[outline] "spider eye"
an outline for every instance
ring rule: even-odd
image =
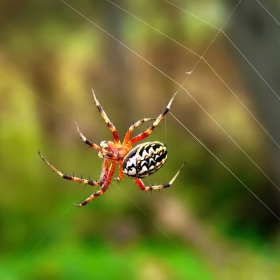
[[[141,144],[132,149],[127,155],[124,159],[122,167],[125,174],[130,177],[135,178],[143,178],[148,176],[152,174],[161,168],[164,164],[167,158],[167,150],[166,145],[159,142],[150,142]]]

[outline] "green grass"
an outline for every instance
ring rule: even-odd
[[[166,244],[163,242],[150,241],[123,247],[116,245],[108,245],[95,239],[89,246],[74,244],[64,244],[56,246],[55,244],[43,249],[39,246],[32,252],[33,247],[28,251],[17,254],[11,254],[1,261],[0,270],[1,279],[8,279],[12,280],[23,279],[110,279],[206,279],[209,274],[203,266],[187,249],[177,248],[172,244]]]

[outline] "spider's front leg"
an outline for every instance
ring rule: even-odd
[[[51,163],[46,160],[40,152],[39,150],[38,152],[43,161],[54,171],[61,177],[64,179],[65,179],[76,182],[84,184],[87,184],[93,186],[100,186],[102,182],[103,181],[98,181],[98,182],[90,180],[77,177],[73,176],[63,173],[54,167]],[[104,167],[105,169],[106,169],[106,167]],[[108,168],[107,166],[107,170]]]
[[[97,107],[101,115],[105,121],[106,123],[113,135],[114,143],[119,144],[120,144],[119,135],[116,129],[116,128],[113,123],[112,123],[99,102],[96,97],[94,92],[92,89],[94,99]]]
[[[90,140],[85,137],[80,130],[76,122],[75,123],[76,127],[79,134],[83,141],[88,145],[98,151],[102,153],[102,151],[103,151],[101,147],[100,147],[96,144],[94,143]]]
[[[80,130],[76,122],[75,123],[76,127],[79,134],[83,141],[88,145],[98,151],[99,151],[99,153],[103,155],[107,155],[111,156],[111,152],[107,150],[106,150],[94,143],[90,140],[85,137]]]
[[[169,183],[161,184],[162,185],[148,186],[150,187],[145,186],[145,185],[142,180],[138,178],[134,178],[134,180],[141,190],[147,192],[147,191],[158,190],[165,188],[167,188],[171,186],[179,174],[183,167],[185,163],[184,162],[178,171]]]

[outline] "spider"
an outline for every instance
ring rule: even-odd
[[[100,113],[113,135],[113,141],[101,141],[99,146],[86,138],[80,130],[76,122],[75,123],[78,132],[83,141],[88,145],[98,151],[98,156],[103,159],[102,171],[99,181],[94,181],[87,179],[80,178],[63,173],[54,167],[51,163],[47,161],[39,151],[38,152],[43,161],[62,178],[72,181],[93,186],[101,186],[101,189],[93,193],[82,202],[74,205],[79,207],[84,206],[96,197],[101,196],[108,188],[112,180],[116,166],[119,166],[119,175],[115,180],[120,181],[124,178],[124,174],[133,179],[142,191],[146,191],[159,190],[165,188],[170,187],[177,177],[184,165],[184,163],[169,183],[152,186],[145,186],[141,178],[144,178],[152,174],[161,168],[167,160],[167,149],[165,144],[156,141],[140,144],[133,148],[134,144],[145,138],[152,133],[155,128],[169,111],[176,94],[175,93],[162,113],[156,118],[144,118],[131,125],[126,133],[122,144],[120,141],[119,135],[114,125],[108,117],[97,99],[93,90],[92,89],[94,99],[97,107]],[[152,125],[147,129],[145,131],[130,139],[132,133],[135,128],[148,121],[153,121]]]

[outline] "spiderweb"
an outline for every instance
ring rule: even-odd
[[[203,28],[209,30],[209,37],[199,47],[189,46],[179,38],[163,24],[155,22],[149,22],[145,17],[144,11],[139,11],[132,4],[130,8],[122,6],[112,1],[106,1],[126,17],[131,19],[131,24],[142,26],[143,30],[149,34],[152,43],[157,43],[156,40],[161,40],[174,46],[170,59],[175,60],[174,64],[170,63],[166,65],[176,68],[178,63],[179,67],[176,71],[168,69],[164,63],[160,63],[160,57],[166,54],[159,51],[158,60],[152,61],[150,56],[145,54],[145,50],[141,53],[141,49],[117,36],[106,29],[106,25],[95,21],[85,9],[81,10],[68,1],[61,1],[67,9],[83,19],[90,30],[94,28],[110,38],[121,52],[130,52],[129,58],[139,59],[139,64],[145,64],[154,70],[147,70],[146,74],[141,75],[135,71],[134,76],[144,80],[148,78],[150,71],[159,72],[153,76],[157,79],[149,82],[164,84],[165,88],[169,89],[169,97],[174,91],[178,91],[177,99],[171,111],[172,121],[170,116],[167,121],[167,137],[169,137],[169,127],[175,123],[177,132],[183,145],[187,145],[191,142],[186,140],[191,136],[201,147],[207,151],[214,161],[231,174],[235,185],[246,189],[258,202],[259,207],[264,207],[275,219],[280,220],[279,216],[268,202],[250,185],[250,181],[240,176],[240,172],[234,169],[229,161],[231,157],[227,158],[220,154],[226,150],[220,150],[215,148],[205,135],[211,130],[221,142],[225,141],[226,145],[248,161],[251,166],[266,180],[266,187],[275,189],[277,194],[280,188],[275,178],[264,169],[264,165],[252,153],[249,143],[244,142],[241,134],[259,133],[265,140],[275,147],[279,154],[279,143],[269,131],[266,126],[248,101],[245,95],[238,92],[244,90],[241,85],[237,90],[233,82],[240,74],[228,65],[228,69],[224,69],[225,65],[221,65],[212,58],[211,54],[221,53],[212,57],[227,58],[223,50],[218,49],[217,41],[226,40],[230,48],[234,49],[237,54],[241,56],[244,62],[250,66],[252,72],[256,74],[257,79],[262,80],[270,94],[275,97],[275,103],[279,106],[279,95],[268,80],[262,74],[262,69],[254,66],[248,58],[227,33],[227,29],[238,9],[242,9],[242,0],[236,2],[230,11],[223,11],[224,17],[219,23],[216,19],[208,18],[208,12],[203,8],[196,11],[182,1],[163,1],[163,5],[167,5],[170,12],[180,17],[181,21],[178,21],[177,26],[181,28],[183,24],[198,24],[197,32],[202,32]],[[246,125],[252,126],[254,131],[250,128],[242,127],[238,133],[234,127],[234,123],[226,123],[225,118],[227,111],[227,106],[232,106],[241,116],[246,116]],[[259,1],[255,1],[255,5],[274,22],[275,26],[280,25],[271,10]],[[72,121],[72,117],[58,104],[51,104],[44,99],[32,92],[44,102],[50,105],[51,110],[55,110],[64,115]],[[149,217],[140,205],[139,210],[158,227],[162,234],[177,246],[179,250],[183,250],[168,235],[165,230],[161,230],[151,217]],[[167,95],[163,96],[152,92],[156,88],[152,87],[146,90],[153,96],[153,103],[165,100],[169,100]],[[146,88],[142,87],[133,97],[139,102],[144,102],[140,92]],[[201,112],[192,115],[187,113],[186,118],[182,118],[182,112],[195,109]],[[209,98],[205,98],[205,92],[220,100],[217,102],[211,103]],[[177,61],[176,52],[184,57],[184,64]],[[1,71],[2,75],[16,83],[16,79]],[[212,89],[206,76],[210,76],[215,82]],[[223,114],[218,115],[217,105],[224,107]],[[50,232],[63,216],[61,216],[50,229],[43,238]],[[40,241],[22,262],[24,262],[41,242]],[[196,83],[197,79],[201,79],[202,86],[197,87]],[[237,115],[232,118],[239,124]],[[117,120],[117,114],[110,119]],[[133,27],[125,32],[133,32]],[[214,91],[219,90],[223,94],[219,94]],[[141,119],[141,112],[136,110]],[[195,34],[187,34],[186,36],[195,36]],[[192,123],[197,122],[197,128]],[[15,271],[20,269],[21,263]],[[131,198],[124,192],[128,199]],[[230,74],[224,74],[227,70]],[[189,148],[182,148],[184,151]],[[132,199],[131,201],[138,207]]]

